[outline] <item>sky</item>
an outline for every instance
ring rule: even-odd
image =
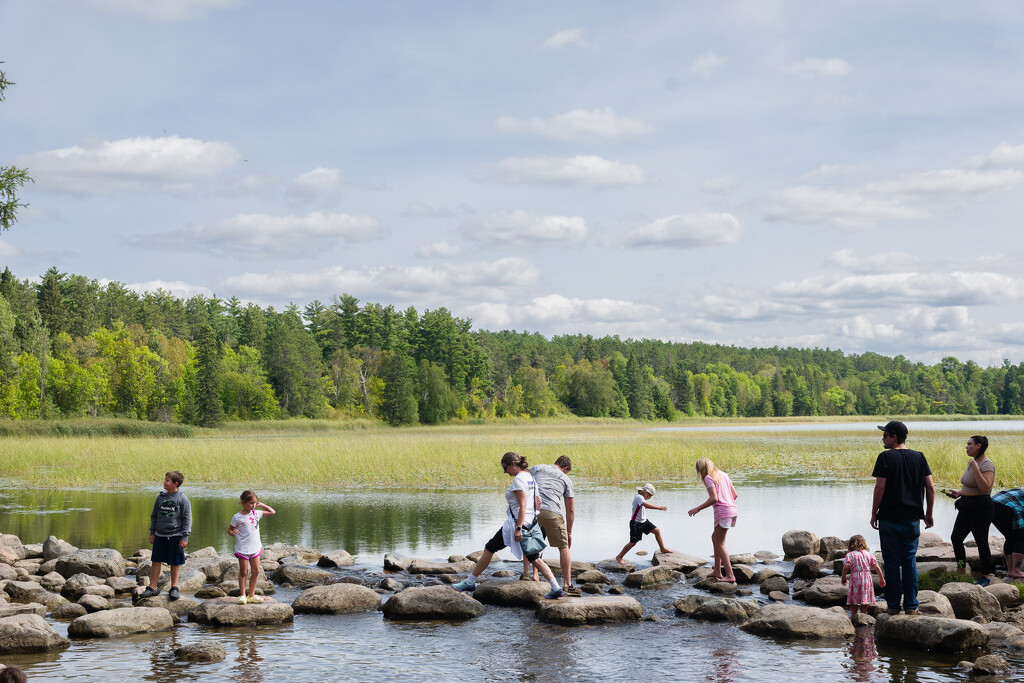
[[[982,0],[814,0],[415,2],[208,0],[0,0],[0,59],[12,85],[0,105],[0,162],[29,168],[19,221],[0,237],[0,266],[36,279],[50,267],[143,290],[239,299],[279,307],[352,294],[364,302],[447,309],[481,329],[713,342],[743,346],[799,346],[898,355],[932,364],[947,355],[989,366],[1024,358],[1024,3]]]

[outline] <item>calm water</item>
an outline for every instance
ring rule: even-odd
[[[399,677],[409,680],[688,680],[739,681],[770,680],[943,681],[967,679],[952,668],[960,658],[910,654],[878,648],[864,637],[841,643],[779,643],[747,635],[733,626],[704,624],[676,617],[671,602],[692,590],[684,583],[635,594],[648,614],[662,617],[661,621],[579,628],[554,627],[537,622],[529,610],[490,607],[484,617],[465,624],[397,624],[384,621],[379,613],[338,616],[299,616],[288,626],[225,630],[187,625],[170,634],[74,643],[68,651],[50,656],[11,656],[3,661],[24,667],[32,680],[105,680],[128,676],[151,680],[366,680]],[[480,549],[500,524],[506,509],[500,491],[341,491],[330,494],[264,490],[258,493],[280,513],[262,524],[263,541],[296,543],[326,550],[343,547],[357,557],[356,570],[379,569],[385,551],[436,560]],[[52,533],[80,547],[114,547],[127,555],[147,545],[148,517],[157,488],[145,490],[49,491],[0,488],[0,531],[18,534],[24,542],[40,542]],[[878,542],[868,526],[871,480],[837,485],[808,480],[782,484],[737,480],[741,522],[729,535],[730,552],[768,550],[781,554],[781,535],[789,529],[808,529],[820,535],[864,534],[874,546]],[[632,489],[579,487],[573,558],[594,561],[614,556],[625,541]],[[661,486],[655,500],[670,510],[649,513],[672,548],[700,556],[710,556],[710,511],[690,520],[684,512],[703,500],[704,492],[694,486]],[[196,517],[191,547],[213,546],[226,554],[234,542],[223,532],[237,507],[235,492],[185,487]],[[203,637],[217,637],[229,652],[224,663],[182,665],[173,661],[172,648]],[[950,501],[937,501],[936,529],[948,537],[954,514]],[[281,589],[276,597],[289,603],[299,592]],[[636,549],[654,551],[654,541],[648,537]],[[54,622],[55,628],[66,634],[67,624]],[[632,558],[643,564],[650,556]]]

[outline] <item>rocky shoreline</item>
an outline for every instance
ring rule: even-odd
[[[670,583],[685,583],[695,590],[672,603],[679,618],[731,623],[751,634],[778,639],[848,640],[864,631],[872,631],[877,642],[915,650],[965,654],[974,658],[961,664],[967,670],[990,673],[1010,670],[999,651],[1018,658],[1024,650],[1024,602],[1015,584],[996,581],[985,588],[972,583],[947,583],[938,591],[921,590],[921,616],[888,616],[883,600],[851,622],[845,607],[846,591],[838,576],[847,541],[806,531],[790,531],[782,538],[785,566],[770,551],[732,555],[737,584],[711,578],[707,560],[679,553],[653,555],[651,566],[620,565],[613,560],[573,563],[572,572],[584,596],[542,600],[548,584],[519,580],[519,566],[495,560],[472,594],[459,593],[448,587],[471,569],[479,555],[451,556],[444,562],[386,554],[379,569],[355,569],[353,557],[344,550],[322,551],[278,543],[265,548],[257,592],[265,596],[263,604],[237,604],[237,559],[208,547],[188,554],[179,578],[180,600],[168,601],[167,594],[139,599],[149,580],[149,550],[140,550],[127,559],[114,549],[80,549],[52,536],[42,543],[25,544],[15,535],[0,535],[0,655],[61,651],[81,640],[168,631],[185,622],[225,628],[289,622],[304,614],[335,615],[380,610],[384,619],[405,621],[468,620],[482,616],[490,606],[533,609],[539,622],[568,626],[637,621],[645,619],[637,594]],[[951,546],[936,534],[924,533],[917,557],[922,574],[933,568],[955,569]],[[219,661],[225,649],[213,636],[174,653],[180,661]],[[290,605],[273,599],[278,585],[302,590]],[[60,635],[48,620],[68,621],[68,639]],[[159,584],[166,588],[166,567]]]

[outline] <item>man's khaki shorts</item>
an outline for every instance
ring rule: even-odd
[[[562,515],[548,510],[541,510],[538,516],[539,522],[546,535],[547,540],[550,546],[556,548],[568,547],[568,535],[564,519]]]

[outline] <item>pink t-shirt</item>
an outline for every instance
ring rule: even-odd
[[[714,488],[716,493],[717,501],[713,507],[714,519],[725,519],[738,516],[738,510],[735,504],[735,491],[730,478],[725,472],[718,471],[719,480],[715,481],[710,475],[704,478],[704,483],[707,488]]]

